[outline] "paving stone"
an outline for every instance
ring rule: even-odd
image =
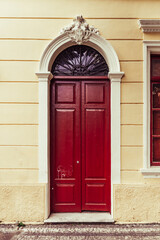
[[[17,229],[17,225],[6,225],[0,224],[0,240],[160,240],[160,224],[124,224],[120,225],[116,224],[60,224],[28,225],[21,229]]]
[[[0,240],[10,240],[14,238],[12,237],[16,235],[13,233],[0,233]]]

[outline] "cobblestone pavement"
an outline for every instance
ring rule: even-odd
[[[8,225],[0,224],[0,240],[123,240],[160,240],[160,224],[121,224],[123,225],[115,224],[56,224],[34,225],[27,225],[19,230],[16,225]]]

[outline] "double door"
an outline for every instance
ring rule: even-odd
[[[93,211],[110,211],[110,93],[109,95],[110,85],[108,78],[82,78],[76,78],[54,79],[51,85],[51,103],[50,130],[51,142],[50,146],[51,152],[50,175],[51,183],[51,212],[70,212]]]

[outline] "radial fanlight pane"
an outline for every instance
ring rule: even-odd
[[[103,76],[107,76],[109,71],[108,66],[105,61],[101,54],[99,53],[94,49],[88,46],[80,45],[81,46],[77,45],[68,48],[61,52],[56,59],[52,67],[52,74],[55,76]]]

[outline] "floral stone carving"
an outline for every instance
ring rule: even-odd
[[[99,35],[99,30],[93,27],[94,26],[89,26],[89,25],[86,21],[82,16],[77,16],[74,20],[73,18],[73,23],[70,25],[66,27],[61,30],[60,34],[67,33],[71,40],[75,42],[80,45],[81,44],[84,42],[88,41],[92,33],[95,33]]]

